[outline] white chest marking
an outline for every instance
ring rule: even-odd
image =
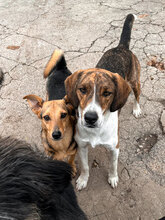
[[[118,111],[113,112],[107,111],[103,116],[102,126],[94,128],[89,128],[85,126],[82,125],[80,117],[76,126],[76,132],[75,139],[80,147],[89,144],[94,148],[97,146],[102,145],[103,145],[108,148],[112,149],[115,148],[118,143]]]

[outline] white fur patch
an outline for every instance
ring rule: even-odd
[[[109,176],[108,179],[108,183],[113,187],[111,188],[116,188],[118,183],[118,176],[114,177]]]
[[[75,139],[77,143],[81,142],[80,146],[81,144],[82,146],[82,142],[84,143],[83,145],[91,145],[94,149],[96,146],[103,145],[112,150],[115,148],[118,143],[118,111],[113,112],[107,111],[103,116],[102,126],[101,127],[91,128],[86,127],[81,124],[81,120],[79,117],[76,127],[76,132]]]
[[[139,104],[135,99],[133,106],[133,114],[137,119],[141,114],[142,112]]]
[[[76,181],[76,187],[78,191],[83,190],[81,189],[86,188],[88,180],[88,177],[84,176],[85,175],[80,175],[78,179]]]
[[[86,106],[84,110],[83,110],[79,107],[78,106],[79,118],[80,119],[79,122],[81,125],[86,126],[86,122],[84,118],[85,113],[90,112],[96,112],[98,116],[98,119],[96,123],[96,127],[101,127],[103,122],[103,112],[101,106],[100,107],[99,103],[96,102],[96,88],[94,85],[94,95],[93,93],[92,101]]]
[[[138,16],[137,18],[137,15],[133,14],[135,20],[137,20]]]

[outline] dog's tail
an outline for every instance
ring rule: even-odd
[[[125,20],[122,32],[120,39],[119,46],[123,46],[127,49],[129,49],[130,42],[131,36],[131,32],[134,20],[136,19],[136,16],[132,14],[128,14]]]
[[[56,67],[57,70],[64,69],[62,68],[66,67],[66,63],[63,51],[61,50],[55,50],[52,55],[45,68],[44,73],[44,78],[47,78]]]

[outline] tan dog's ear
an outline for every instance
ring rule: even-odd
[[[71,103],[67,103],[66,106],[69,114],[73,116],[75,116],[75,110],[72,104]]]
[[[112,81],[114,82],[115,86],[115,92],[113,101],[110,107],[110,111],[113,112],[123,107],[126,102],[129,95],[131,91],[131,87],[129,85],[119,74],[115,73],[114,75],[113,73]]]
[[[63,98],[66,105],[66,107],[68,111],[69,115],[75,116],[75,111],[74,107],[68,100],[67,95]]]
[[[28,101],[28,102],[31,109],[38,117],[39,118],[41,118],[41,111],[44,101],[43,99],[35,95],[28,95],[22,98],[25,99]]]
[[[79,102],[76,92],[78,83],[79,83],[81,76],[83,73],[83,71],[81,70],[79,71],[78,71],[74,73],[68,77],[67,78],[65,81],[65,88],[67,97],[67,101],[71,103],[76,110],[77,106],[78,108]]]

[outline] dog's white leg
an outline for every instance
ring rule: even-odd
[[[118,179],[117,167],[118,163],[119,149],[115,148],[114,150],[110,151],[111,155],[111,164],[108,177],[108,181],[109,183],[113,188],[117,187]]]
[[[133,115],[137,118],[141,115],[142,111],[141,113],[141,109],[139,104],[135,98],[133,106]]]
[[[79,177],[76,182],[77,183],[76,186],[77,190],[81,190],[87,186],[88,179],[89,177],[89,173],[88,158],[88,146],[82,146],[84,147],[79,146],[79,154],[81,161],[81,173]]]

